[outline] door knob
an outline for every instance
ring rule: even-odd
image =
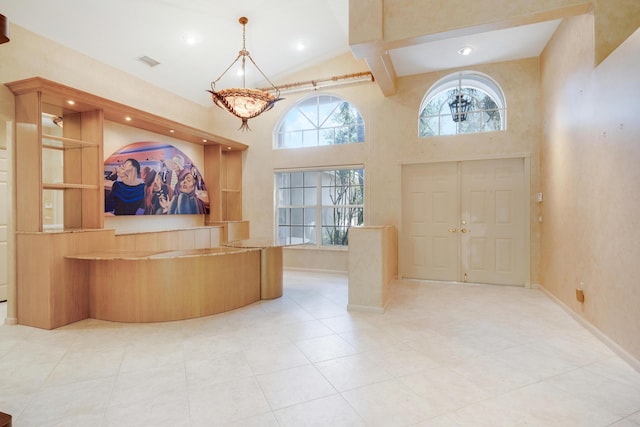
[[[463,233],[471,232],[471,230],[470,229],[462,228],[460,231]]]
[[[451,228],[447,231],[455,233],[457,230],[456,228]]]

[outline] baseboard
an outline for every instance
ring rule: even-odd
[[[536,283],[534,287],[542,291],[553,301],[557,304],[586,329],[627,363],[634,369],[640,373],[640,361],[631,355],[624,349],[593,325],[573,311],[559,299],[544,287]]]
[[[334,274],[347,275],[349,271],[336,270],[322,269],[302,267],[293,267],[283,266],[283,270],[287,271],[314,272],[321,273]]]

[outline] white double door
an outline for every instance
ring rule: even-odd
[[[429,280],[518,285],[526,285],[529,279],[528,221],[527,217],[528,185],[525,181],[524,158],[519,158],[405,165],[402,172],[402,238],[401,269],[403,277]]]

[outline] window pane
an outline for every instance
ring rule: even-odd
[[[318,122],[318,102],[316,98],[310,98],[303,101],[299,104],[298,103],[297,108],[300,112],[306,119],[306,121],[303,128],[307,129],[312,126],[317,126]],[[298,122],[298,124],[302,124],[302,122]]]
[[[307,171],[309,172],[304,172],[304,185],[308,187],[311,186],[315,187],[316,186],[317,176],[318,172],[311,172]]]
[[[304,225],[307,226],[311,226],[315,225],[316,221],[316,209],[314,208],[305,208],[304,211]]]
[[[287,226],[279,226],[278,229],[278,242],[281,244],[291,244],[290,236],[289,231],[289,227]]]
[[[319,134],[319,145],[331,145],[336,143],[335,133],[335,129],[333,128],[329,128],[327,129],[320,129]]]
[[[286,208],[279,208],[278,211],[278,225],[287,225],[291,223],[290,218],[290,209]]]
[[[293,187],[302,187],[304,182],[304,173],[300,172],[296,173],[290,173],[290,186]]]
[[[304,242],[304,235],[305,237],[304,231],[305,231],[304,227],[300,226],[294,226],[290,227],[290,235],[292,243],[300,243]]]
[[[303,193],[303,189],[301,188],[292,188],[290,191],[290,204],[293,205],[302,205],[304,204]]]
[[[290,211],[291,218],[290,221],[291,225],[303,225],[304,223],[304,209],[302,208],[291,208]]]
[[[306,130],[302,132],[302,145],[300,146],[307,147],[312,147],[318,145],[318,131],[317,129],[314,129],[310,130]]]
[[[316,228],[314,227],[305,227],[305,232],[306,240],[301,243],[315,244],[317,243],[316,234]]]
[[[282,189],[278,190],[278,206],[285,205],[290,205],[291,203],[290,195],[290,191],[287,187]]]
[[[323,231],[322,236],[323,240],[322,245],[331,245],[344,246],[348,245],[348,228],[344,227],[323,227]]]
[[[317,191],[315,187],[308,187],[304,188],[304,205],[309,205],[316,204],[317,195]]]

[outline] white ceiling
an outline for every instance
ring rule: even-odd
[[[81,52],[102,62],[206,106],[212,105],[206,89],[233,62],[242,46],[242,27],[238,22],[239,17],[246,16],[249,20],[246,29],[246,47],[257,64],[271,80],[286,79],[287,74],[350,51],[348,40],[348,0],[51,0],[2,0],[0,12],[8,18],[10,25],[15,24]],[[389,50],[398,77],[438,70],[484,63],[538,56],[559,24],[558,20]],[[247,86],[266,85],[255,69],[247,67]],[[475,49],[470,56],[460,56],[456,51],[464,46],[470,46]],[[235,77],[231,70],[217,86],[222,88],[234,85],[226,80]],[[160,62],[152,68],[139,60],[144,55]],[[189,33],[194,34],[198,41],[192,45],[185,43],[184,36]],[[307,47],[302,52],[295,49],[300,40]]]

